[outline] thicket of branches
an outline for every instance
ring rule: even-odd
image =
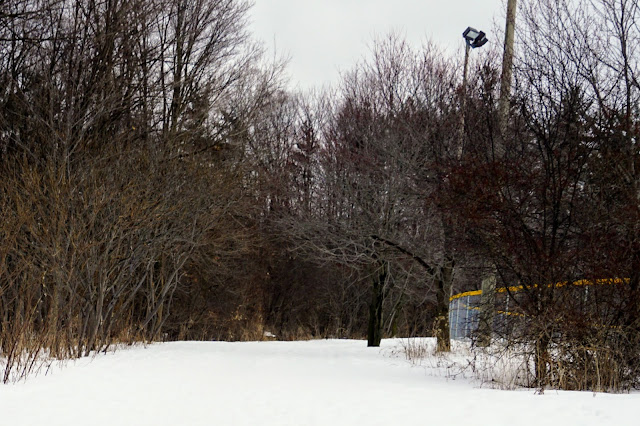
[[[270,68],[260,64],[260,51],[250,42],[243,26],[248,3],[235,1],[50,1],[7,1],[0,6],[0,106],[0,236],[0,348],[5,360],[4,380],[27,371],[38,356],[75,357],[106,348],[114,341],[155,340],[163,336],[176,301],[182,301],[191,276],[213,265],[206,255],[215,251],[223,275],[234,261],[251,252],[250,222],[243,217],[251,212],[244,186],[247,172],[233,154],[241,148],[239,121],[256,114],[275,85],[275,65]]]
[[[638,56],[635,50],[638,38],[638,3],[634,1],[542,1],[525,3],[520,9],[518,56],[514,73],[516,81],[507,134],[499,135],[491,107],[478,121],[478,143],[461,164],[461,173],[456,175],[456,200],[466,208],[462,215],[470,230],[467,236],[496,267],[502,285],[520,287],[508,292],[511,308],[510,327],[498,329],[509,346],[530,355],[533,362],[533,382],[538,387],[555,386],[572,389],[620,390],[638,386],[639,327],[638,256],[638,105]],[[504,144],[504,156],[494,156],[497,144]],[[481,98],[492,95],[483,87]],[[478,99],[478,108],[488,108]]]
[[[583,389],[626,389],[638,385],[640,345],[640,180],[638,176],[638,5],[636,1],[520,1],[513,91],[507,127],[499,123],[497,100],[500,80],[498,45],[476,56],[467,88],[461,88],[461,65],[430,44],[415,50],[395,34],[375,42],[368,58],[348,72],[336,90],[302,95],[285,91],[281,63],[268,63],[245,29],[249,3],[242,0],[10,0],[0,3],[0,344],[4,381],[26,374],[42,355],[69,359],[105,349],[114,343],[171,339],[260,339],[267,329],[283,339],[315,337],[366,337],[372,347],[384,336],[436,335],[439,350],[449,350],[448,300],[453,291],[476,289],[487,270],[497,272],[499,286],[522,286],[509,294],[513,313],[509,326],[494,330],[494,336],[532,356],[535,385]],[[554,283],[610,279],[611,284],[573,286]]]

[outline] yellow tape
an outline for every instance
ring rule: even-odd
[[[469,291],[462,293],[457,294],[450,297],[450,301],[455,300],[455,299],[464,297],[469,296],[481,295],[482,294],[482,290],[476,290],[474,291]]]
[[[629,283],[629,278],[608,278],[606,279],[599,279],[595,280],[596,285]],[[469,291],[457,294],[450,297],[450,302],[456,299],[464,297],[482,295],[482,290],[475,290],[473,291]],[[525,287],[521,285],[519,286],[515,286],[503,287],[496,289],[496,293],[517,292],[523,289]],[[581,286],[594,285],[594,281],[584,279],[572,282],[572,285],[577,286]],[[553,285],[549,284],[548,287],[562,287],[568,285],[567,280],[562,282],[559,282]],[[535,284],[532,287],[533,289],[539,285]]]

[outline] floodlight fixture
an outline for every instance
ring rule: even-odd
[[[468,46],[472,48],[477,48],[482,46],[487,43],[488,39],[487,40],[486,35],[483,31],[479,31],[469,26],[462,34]]]

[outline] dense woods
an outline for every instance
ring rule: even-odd
[[[104,350],[115,343],[186,339],[260,340],[268,330],[281,339],[367,337],[371,347],[387,336],[436,336],[439,350],[449,351],[448,302],[453,292],[479,288],[484,276],[494,273],[500,287],[521,286],[510,294],[515,313],[508,327],[495,328],[493,338],[532,356],[535,385],[578,389],[621,390],[639,386],[640,375],[640,201],[639,150],[639,5],[633,0],[520,1],[513,81],[506,123],[499,112],[500,45],[475,54],[466,87],[462,87],[460,62],[429,43],[417,50],[396,35],[379,38],[364,61],[345,74],[339,87],[313,94],[288,91],[281,62],[269,61],[247,31],[248,2],[241,0],[8,0],[0,3],[0,344],[4,381],[27,373],[39,357],[73,358]]]

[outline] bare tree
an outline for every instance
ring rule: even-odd
[[[422,55],[413,51],[398,37],[392,36],[376,43],[371,61],[363,63],[344,79],[340,102],[336,104],[333,119],[325,131],[319,158],[318,193],[311,216],[289,228],[297,232],[298,249],[307,249],[320,260],[342,264],[352,268],[354,280],[370,282],[369,322],[368,333],[370,346],[379,346],[384,326],[383,309],[386,299],[394,285],[393,278],[401,270],[411,270],[415,278],[432,282],[438,302],[436,332],[441,350],[448,350],[448,295],[453,278],[454,260],[448,253],[449,225],[440,210],[437,199],[443,178],[443,166],[453,156],[451,123],[455,123],[455,97],[453,79],[445,64],[437,60],[438,54],[431,46]],[[421,267],[422,278],[410,266],[412,262]]]
[[[278,65],[266,66],[244,31],[247,3],[236,1],[175,2],[171,1],[134,2],[81,0],[80,1],[4,2],[0,14],[0,79],[4,84],[0,96],[0,209],[3,221],[0,232],[8,240],[0,255],[0,352],[7,357],[3,380],[28,372],[44,349],[58,357],[76,357],[107,348],[113,341],[156,340],[163,336],[176,293],[188,291],[188,272],[208,255],[212,264],[229,252],[247,253],[247,233],[239,224],[250,226],[248,171],[242,165],[242,140],[277,82]],[[239,230],[219,238],[225,229]]]

